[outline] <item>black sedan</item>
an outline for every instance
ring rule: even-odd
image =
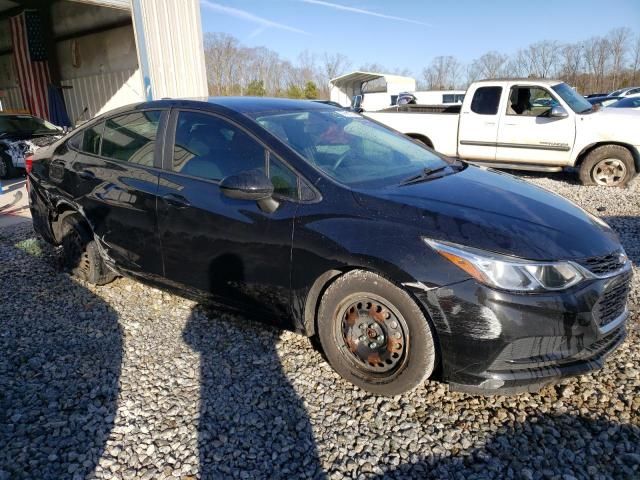
[[[35,229],[49,242],[63,245],[68,270],[91,283],[104,284],[120,274],[242,311],[310,336],[317,335],[330,364],[346,379],[373,393],[393,395],[412,389],[429,378],[445,381],[457,390],[504,393],[535,389],[559,378],[596,370],[625,337],[631,266],[615,234],[605,223],[561,197],[507,175],[443,157],[398,133],[357,114],[318,103],[280,99],[218,98],[206,101],[162,100],[123,108],[98,117],[73,134],[39,152],[30,163],[30,203]]]
[[[51,144],[62,136],[63,130],[47,121],[38,117],[25,114],[0,114],[0,179],[15,177],[25,166],[24,160],[26,156],[34,152],[37,148]]]

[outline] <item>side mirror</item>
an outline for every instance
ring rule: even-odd
[[[550,116],[556,118],[564,118],[568,117],[568,114],[565,108],[559,105],[558,105],[551,107],[551,111]]]
[[[271,213],[276,210],[279,205],[277,201],[272,198],[274,191],[274,187],[270,179],[261,170],[248,170],[237,174],[228,176],[221,180],[219,186],[222,194],[232,199],[256,201],[262,210]]]

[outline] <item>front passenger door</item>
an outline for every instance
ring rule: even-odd
[[[290,317],[290,262],[293,221],[297,207],[298,177],[285,163],[272,156],[259,142],[242,128],[223,117],[203,112],[185,110],[172,112],[168,140],[173,146],[169,161],[165,163],[159,190],[158,216],[166,279],[170,282],[205,292],[217,301],[262,312],[283,320]],[[231,199],[220,193],[219,182],[224,177],[253,169],[261,169],[270,176],[276,189],[275,197],[280,205],[274,213],[263,212],[254,201]]]

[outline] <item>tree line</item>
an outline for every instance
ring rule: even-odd
[[[627,28],[617,28],[602,36],[595,36],[580,42],[564,44],[550,39],[536,42],[510,55],[495,51],[487,52],[466,65],[453,56],[434,57],[418,78],[418,89],[466,89],[471,82],[485,78],[514,77],[543,78],[557,78],[566,82],[583,94],[607,92],[640,83],[640,35]],[[207,33],[203,39],[210,95],[248,95],[314,99],[329,98],[329,80],[354,69],[352,61],[343,54],[318,54],[304,50],[294,62],[284,59],[276,52],[264,47],[246,47],[236,37],[223,33]],[[415,76],[410,69],[390,69],[378,64],[359,65],[358,70],[381,72]]]

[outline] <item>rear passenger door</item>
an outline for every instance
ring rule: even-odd
[[[75,201],[81,206],[109,260],[113,262],[122,270],[130,274],[143,277],[160,277],[163,273],[156,218],[156,202],[161,162],[162,144],[155,139],[162,138],[160,134],[168,112],[161,110],[135,110],[109,118],[84,130],[80,149],[69,169],[71,176],[75,177]]]
[[[298,204],[298,176],[285,162],[275,157],[249,132],[224,117],[199,111],[172,111],[165,155],[165,170],[161,176],[159,192],[158,217],[166,276],[168,281],[205,292],[219,302],[266,313],[272,318],[285,319],[290,318],[290,264],[293,221]],[[232,199],[220,194],[219,181],[227,176],[253,169],[263,170],[272,180],[279,207],[272,213],[263,212],[255,201]]]
[[[464,104],[461,111],[458,138],[458,153],[460,157],[466,159],[491,161],[495,160],[500,112],[499,107],[503,91],[502,86],[484,85],[479,87],[473,92],[471,102]]]

